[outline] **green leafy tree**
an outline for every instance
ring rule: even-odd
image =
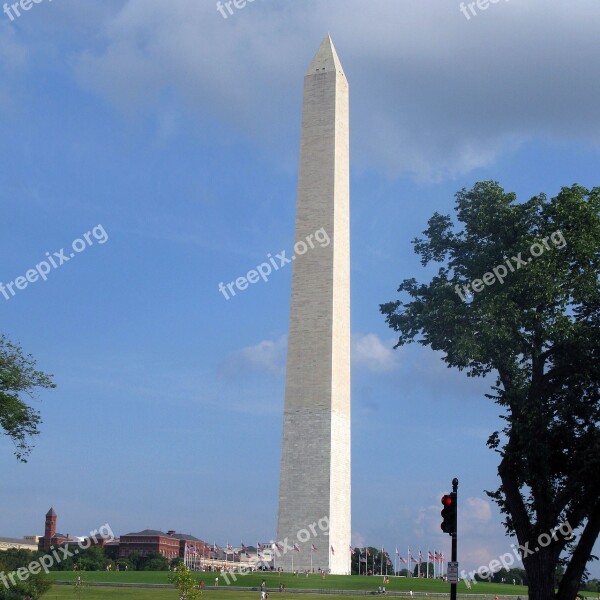
[[[148,571],[167,571],[169,566],[169,560],[157,552],[150,552],[146,558],[143,566],[143,570]]]
[[[0,600],[21,600],[28,596],[36,600],[49,590],[51,584],[45,573],[41,573],[33,574],[29,573],[25,581],[21,581],[16,574],[10,580],[9,575],[21,568],[27,568],[30,563],[35,559],[35,553],[23,550],[10,550],[0,553],[0,573],[3,573],[6,580],[0,581]],[[11,580],[15,581],[14,585]]]
[[[79,570],[86,571],[100,571],[105,570],[106,566],[112,561],[107,557],[103,548],[99,546],[93,546],[83,550],[80,549],[74,560]]]
[[[179,563],[175,569],[169,573],[169,581],[176,586],[179,591],[182,600],[198,600],[201,596],[201,592],[198,587],[197,583],[193,577],[190,571],[183,563]]]
[[[128,554],[127,558],[128,562],[132,565],[135,570],[142,570],[143,568],[144,559],[138,551],[133,551]]]
[[[39,427],[41,420],[39,413],[32,408],[22,399],[23,395],[33,399],[37,388],[52,388],[56,387],[49,375],[37,370],[35,361],[31,355],[24,355],[20,346],[9,341],[4,335],[0,335],[0,430],[13,441],[15,448],[15,457],[22,462],[26,462],[31,449],[31,438],[39,434]]]
[[[420,577],[425,577],[434,578],[434,572],[433,563],[421,562],[420,569],[418,564],[414,566],[413,573],[413,577],[417,577],[420,571]]]
[[[456,194],[456,213],[462,229],[456,230],[449,216],[434,214],[423,237],[413,242],[424,266],[432,262],[441,265],[428,284],[420,284],[414,279],[403,280],[398,291],[408,296],[380,306],[387,322],[399,334],[398,347],[414,341],[444,353],[443,361],[475,378],[493,373],[497,381],[487,396],[500,406],[504,428],[491,434],[487,445],[499,454],[500,488],[488,493],[504,514],[507,533],[515,535],[521,547],[531,600],[574,600],[600,529],[600,299],[598,274],[600,270],[600,187],[589,190],[577,185],[562,189],[556,197],[537,196],[521,204],[495,182],[483,182]],[[555,593],[555,577],[559,564],[566,568]]]

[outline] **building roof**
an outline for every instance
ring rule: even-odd
[[[204,543],[203,541],[199,539],[192,535],[188,534],[175,533],[170,536],[171,537],[181,540],[191,541],[195,542]]]
[[[56,513],[52,507],[51,507],[49,511],[47,512],[46,516],[52,516],[56,517],[57,516]]]
[[[158,530],[146,529],[139,532],[134,532],[128,533],[121,537],[129,536],[148,537],[155,537],[159,536],[166,537],[170,537],[164,532]]]
[[[121,537],[133,536],[142,537],[159,537],[157,536],[178,540],[182,540],[201,543],[205,543],[203,541],[189,534],[174,533],[170,534],[159,530],[146,529],[139,532],[134,532],[128,533]]]
[[[0,537],[0,542],[5,543],[16,544],[33,546],[37,546],[37,543],[35,542],[23,539],[6,537]]]

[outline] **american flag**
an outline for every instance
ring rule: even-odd
[[[275,543],[274,545],[277,550],[281,552],[282,552],[284,548],[282,544],[278,543]]]
[[[401,557],[399,557],[400,561],[405,564],[407,563],[407,560]]]
[[[220,551],[219,545],[218,547],[215,542],[214,547],[214,551],[215,553],[219,553]]]
[[[313,544],[311,544],[311,552],[313,552],[317,551],[317,547]]]
[[[264,546],[262,544],[258,543],[257,544],[257,549],[260,551],[264,550]]]
[[[247,552],[247,548],[242,542],[241,547],[242,552]]]
[[[333,556],[335,553],[335,551],[332,545],[331,548],[331,552]]]
[[[300,552],[300,548],[298,544],[294,544],[293,549],[294,551],[299,552]]]
[[[399,558],[400,554],[397,548],[396,548],[395,552],[396,556],[398,556]]]
[[[428,552],[428,559],[432,561],[434,560],[434,556],[429,550]]]

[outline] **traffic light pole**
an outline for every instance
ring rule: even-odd
[[[451,555],[451,559],[453,562],[457,562],[457,527],[455,527],[453,532],[451,536],[452,540]],[[457,583],[451,583],[450,600],[457,600]],[[458,478],[454,478],[452,482],[452,489],[456,499],[457,500]],[[456,515],[457,513],[457,502],[456,503]]]

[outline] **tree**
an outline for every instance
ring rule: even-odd
[[[0,427],[15,445],[15,457],[22,462],[26,462],[31,449],[30,438],[40,433],[38,427],[41,422],[41,418],[38,412],[25,403],[22,399],[23,394],[31,398],[35,397],[36,388],[52,388],[56,387],[49,375],[35,369],[36,363],[31,355],[24,355],[20,346],[9,341],[4,335],[0,335]]]
[[[183,563],[179,563],[175,569],[169,573],[169,581],[176,586],[180,593],[181,598],[185,600],[198,600],[201,596],[201,592],[198,588],[198,586],[190,571]]]
[[[416,577],[420,576],[423,577],[433,578],[434,574],[433,563],[422,562],[421,564],[415,564],[413,571],[413,576]]]
[[[147,556],[143,566],[143,570],[148,571],[167,571],[169,566],[169,560],[157,552],[149,552]]]
[[[487,445],[499,454],[499,489],[487,493],[500,507],[507,533],[517,535],[532,600],[572,600],[576,595],[600,529],[600,400],[600,299],[598,274],[600,270],[600,187],[589,190],[577,185],[563,189],[551,200],[543,194],[521,204],[495,182],[483,182],[456,194],[456,212],[463,229],[457,232],[449,216],[433,214],[423,238],[413,241],[424,267],[433,262],[442,264],[428,284],[418,284],[415,279],[405,279],[398,289],[409,298],[380,305],[390,327],[400,334],[397,347],[416,341],[444,354],[443,361],[473,377],[495,374],[496,382],[487,396],[500,406],[505,427],[491,434]],[[555,575],[559,563],[566,569],[555,594]]]
[[[0,600],[21,600],[28,596],[36,600],[42,596],[50,588],[51,584],[44,572],[33,574],[29,571],[25,581],[21,581],[16,572],[18,569],[27,568],[35,558],[35,553],[27,550],[20,550],[10,549],[0,553],[0,572],[6,577],[5,581],[0,582]],[[12,580],[9,578],[12,573]]]

